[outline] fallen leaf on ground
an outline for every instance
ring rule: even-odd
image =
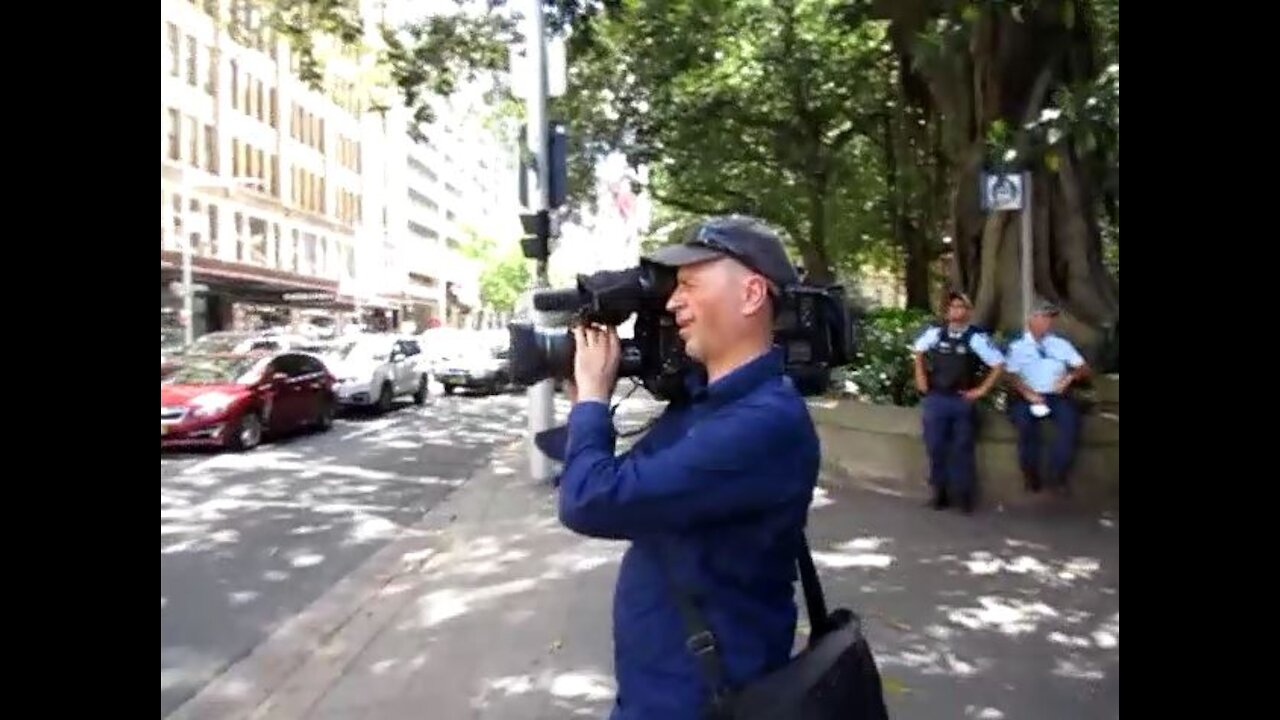
[[[901,695],[911,692],[911,689],[898,679],[887,675],[882,678],[882,684],[884,692],[893,695]]]

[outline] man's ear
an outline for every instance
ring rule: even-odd
[[[753,315],[764,310],[768,296],[768,285],[766,280],[758,275],[750,275],[744,285],[743,304],[742,315]]]

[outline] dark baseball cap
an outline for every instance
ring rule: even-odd
[[[661,248],[644,258],[649,262],[670,267],[682,267],[726,257],[734,259],[770,280],[780,289],[799,283],[797,271],[788,258],[782,241],[778,234],[758,219],[746,216],[710,217],[693,228],[682,243]]]

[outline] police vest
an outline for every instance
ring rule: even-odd
[[[977,329],[972,326],[967,327],[958,338],[950,336],[946,325],[938,327],[939,339],[926,355],[928,374],[928,383],[930,391],[958,392],[970,389],[976,386],[982,369],[982,362],[969,344]]]

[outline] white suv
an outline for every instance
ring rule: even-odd
[[[369,334],[343,338],[333,342],[319,352],[337,380],[334,391],[339,403],[345,406],[374,406],[381,412],[389,412],[396,397],[411,395],[416,404],[423,405],[427,399],[429,367],[417,339],[386,334]]]

